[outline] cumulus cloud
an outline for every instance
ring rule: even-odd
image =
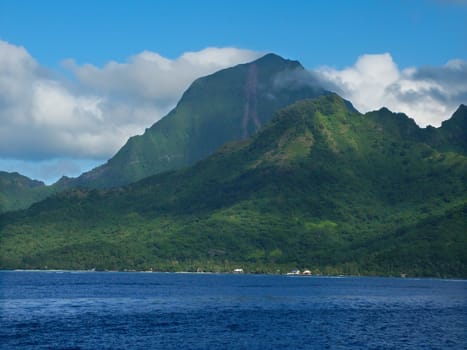
[[[167,59],[156,53],[147,51],[131,57],[124,63],[110,62],[102,68],[89,64],[79,66],[72,60],[65,61],[63,65],[72,71],[87,90],[99,94],[109,94],[116,98],[141,103],[150,103],[164,110],[173,106],[182,93],[195,78],[212,73],[220,69],[240,63],[248,62],[260,56],[258,52],[233,48],[207,48],[197,52],[188,52],[173,60]]]
[[[0,163],[2,170],[11,171],[19,170],[29,176],[42,178],[49,182],[63,175],[76,176],[111,157],[126,141],[129,137],[141,133],[168,112],[177,103],[183,92],[196,78],[236,64],[248,62],[261,56],[258,52],[233,48],[209,48],[196,52],[188,52],[173,60],[152,52],[146,51],[131,57],[125,62],[109,62],[103,68],[88,64],[78,65],[72,59],[64,60],[63,65],[71,74],[71,79],[43,67],[24,48],[0,40]]]
[[[452,60],[439,67],[426,66],[417,68],[412,67],[401,70],[388,52],[383,54],[367,55],[360,56],[354,65],[341,70],[328,67],[321,67],[313,72],[320,80],[325,87],[336,92],[352,102],[356,108],[363,112],[378,109],[384,105],[394,111],[403,112],[410,116],[421,126],[433,125],[438,127],[443,120],[448,119],[461,103],[467,103],[467,61],[459,60]]]
[[[259,57],[259,53],[235,48],[209,48],[196,52],[188,52],[176,59],[172,60],[153,52],[146,51],[129,58],[127,62],[110,62],[103,67],[97,67],[89,64],[79,65],[72,60],[67,60],[62,64],[71,71],[73,79],[69,80],[45,69],[23,48],[0,40],[0,157],[40,160],[60,157],[104,159],[111,157],[124,143],[130,136],[141,133],[168,112],[176,103],[183,92],[194,79],[232,65],[249,61]]]

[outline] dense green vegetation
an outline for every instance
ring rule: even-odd
[[[1,268],[131,269],[228,271],[239,266],[250,272],[283,272],[296,267],[323,273],[436,276],[467,277],[467,234],[465,222],[467,207],[467,161],[465,150],[458,142],[449,143],[451,137],[446,129],[421,129],[405,115],[393,113],[385,109],[363,115],[349,109],[341,98],[331,95],[314,100],[300,101],[283,110],[257,134],[249,139],[226,144],[211,156],[188,168],[156,175],[125,187],[93,190],[77,189],[57,194],[25,210],[0,216]],[[467,116],[467,108],[462,105],[449,125],[458,139]]]
[[[39,181],[30,179],[17,173],[11,173],[0,171],[0,213],[24,208],[28,207],[30,204],[43,199],[53,192],[43,183]]]

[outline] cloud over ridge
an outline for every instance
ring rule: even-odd
[[[336,92],[349,100],[362,112],[378,109],[384,106],[395,112],[402,112],[413,118],[420,126],[424,127],[428,125],[439,126],[443,120],[448,119],[461,103],[467,103],[467,61],[461,60],[450,60],[445,65],[436,67],[432,66],[412,67],[400,70],[389,53],[383,54],[363,55],[358,58],[354,65],[340,70],[329,67],[322,67],[312,71],[326,88]]]

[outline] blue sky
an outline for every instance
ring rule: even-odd
[[[298,59],[307,67],[326,65],[341,67],[351,64],[358,56],[367,53],[390,52],[399,65],[406,66],[427,64],[438,65],[454,58],[465,58],[467,54],[467,7],[460,1],[424,0],[400,1],[396,0],[338,1],[334,0],[318,1],[301,0],[283,1],[219,0],[183,1],[114,1],[108,0],[50,1],[0,0],[0,37],[9,42],[24,46],[41,63],[48,66],[58,66],[63,59],[71,57],[80,63],[104,64],[110,60],[122,61],[129,56],[144,50],[152,50],[172,59],[187,51],[195,51],[212,46],[230,46],[260,51],[271,52]]]
[[[17,171],[50,183],[63,175],[74,176],[109,159],[129,136],[142,132],[170,110],[193,79],[231,65],[248,61],[268,52],[274,52],[284,57],[299,60],[306,68],[317,72],[363,112],[385,105],[396,111],[406,112],[422,126],[439,124],[450,116],[460,102],[467,104],[467,1],[458,0],[380,1],[312,1],[308,0],[282,1],[206,1],[108,1],[50,1],[0,0],[0,170]]]

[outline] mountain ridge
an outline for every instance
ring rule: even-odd
[[[16,172],[10,172],[0,171],[0,213],[2,212],[19,209],[23,208],[31,202],[43,199],[42,192],[46,196],[47,186],[42,181],[34,180],[27,177]]]
[[[378,110],[366,113],[368,115],[374,114],[376,117],[381,116],[389,117],[389,120],[398,120],[392,117],[400,114],[408,119],[402,123],[409,126],[409,132],[416,133],[419,140],[425,142],[438,149],[447,151],[453,150],[467,155],[467,142],[463,136],[467,127],[466,123],[467,117],[467,107],[461,104],[451,117],[443,122],[441,126],[437,127],[429,126],[425,128],[421,128],[409,117],[403,113],[398,113],[390,111],[387,107],[383,107]],[[14,188],[7,187],[7,182],[3,182],[3,187],[0,185],[0,204],[0,213],[15,210],[25,209],[35,202],[42,200],[54,193],[80,186],[76,184],[76,178],[72,178],[64,176],[58,181],[52,185],[39,186],[32,191],[16,192]],[[346,105],[349,110],[354,110],[352,105],[344,100]],[[0,171],[0,183],[2,173],[7,174],[7,172]],[[101,168],[98,167],[93,170],[96,171]],[[16,173],[20,176],[24,177],[26,176]],[[451,130],[446,130],[447,126]],[[41,181],[29,179],[31,181]],[[449,127],[450,125],[454,125],[454,127]]]
[[[428,141],[434,144],[438,147],[448,150],[456,150],[467,154],[467,140],[465,136],[465,131],[467,128],[467,105],[461,104],[449,119],[442,122],[441,126],[437,128],[430,127],[426,129],[426,137]]]

